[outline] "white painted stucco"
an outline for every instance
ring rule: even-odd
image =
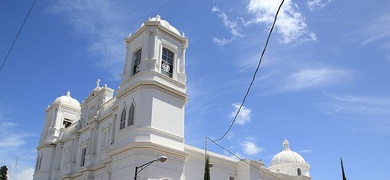
[[[205,159],[205,150],[184,144],[184,116],[187,99],[186,88],[185,59],[185,52],[188,45],[188,39],[166,21],[157,16],[144,22],[134,34],[126,38],[126,54],[120,87],[114,95],[114,90],[106,86],[100,86],[100,80],[97,81],[96,86],[81,104],[68,93],[56,99],[46,110],[46,118],[38,147],[37,160],[34,176],[34,180],[113,180],[134,179],[135,168],[162,155],[169,159],[165,162],[157,162],[153,163],[138,174],[138,179],[179,180],[196,180],[203,179]],[[239,160],[219,154],[208,152],[213,166],[211,170],[211,180],[309,180],[309,166],[298,153],[283,152],[275,157],[272,166],[266,168],[263,162],[254,160]],[[162,51],[164,47],[173,53],[172,77],[163,74],[165,64],[162,60]],[[142,48],[141,59],[139,66],[134,66],[134,53]],[[284,162],[285,159],[291,158],[291,155],[300,159],[296,162]],[[293,174],[297,168],[302,168],[302,175]]]

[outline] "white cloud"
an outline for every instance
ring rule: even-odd
[[[281,91],[300,90],[321,87],[332,85],[340,83],[344,83],[351,78],[351,72],[346,70],[337,69],[323,68],[320,68],[316,69],[303,69],[297,72],[292,74],[283,80],[282,85]]]
[[[16,126],[16,124],[11,122],[1,122],[0,125],[0,133],[5,131],[11,128]],[[1,121],[5,120],[5,117],[4,116],[0,116],[0,120],[3,120]],[[1,111],[0,114],[3,114]]]
[[[218,17],[221,18],[224,25],[229,31],[232,36],[233,37],[227,38],[229,39],[223,38],[219,38],[213,37],[213,42],[219,44],[217,45],[223,46],[230,43],[234,41],[235,39],[244,37],[244,35],[239,31],[241,31],[238,25],[238,21],[237,20],[233,21],[230,20],[228,16],[228,15],[218,8],[214,6],[211,10],[213,13],[217,13]]]
[[[237,21],[233,21],[229,20],[228,16],[218,8],[214,6],[212,9],[212,12],[214,12],[218,13],[218,17],[222,18],[223,22],[224,25],[229,29],[231,34],[234,36],[244,37],[243,36],[239,31],[241,31],[238,28]]]
[[[109,1],[104,1],[88,0],[84,1],[70,0],[65,1],[55,1],[49,10],[51,13],[64,16],[73,28],[77,36],[81,36],[89,40],[91,44],[88,49],[90,53],[97,57],[97,64],[112,75],[115,79],[119,79],[120,71],[122,64],[124,52],[123,38],[126,34],[123,26],[121,22],[124,18],[117,5]]]
[[[314,10],[326,7],[332,0],[308,0],[307,3],[307,8],[312,11],[314,11]]]
[[[8,176],[10,180],[31,180],[34,171],[32,163],[35,161],[36,154],[36,150],[26,147],[27,140],[33,136],[31,133],[23,132],[18,125],[12,122],[7,121],[6,113],[0,111],[0,158],[3,165],[7,166],[8,170]]]
[[[242,106],[242,107],[238,116],[237,115],[236,123],[240,125],[242,125],[246,123],[251,121],[251,119],[252,113],[251,115],[252,110],[244,106]],[[239,103],[235,103],[231,105],[234,107],[234,111],[230,113],[230,117],[233,118],[235,117],[239,109],[240,105]]]
[[[34,169],[33,163],[34,163],[36,156],[36,149],[26,149],[26,138],[31,136],[25,133],[20,135],[11,131],[1,132],[0,134],[3,138],[0,141],[2,142],[0,148],[0,158],[3,164],[1,165],[6,165],[8,168],[8,176],[10,180],[32,180]],[[17,163],[17,159],[19,159]]]
[[[301,150],[298,152],[303,153],[312,153],[312,150],[308,149],[304,149],[306,150]]]
[[[328,95],[326,96],[330,99],[326,102],[318,103],[317,107],[322,110],[329,114],[344,113],[360,114],[379,115],[390,115],[390,97],[367,96],[339,95]]]
[[[28,133],[17,133],[12,131],[12,128],[16,126],[16,124],[9,122],[0,122],[0,134],[1,138],[0,143],[0,152],[4,151],[5,150],[16,149],[20,147],[25,144],[25,138],[31,135],[27,134]]]
[[[223,46],[227,44],[229,44],[235,40],[235,39],[236,38],[232,37],[229,39],[222,38],[222,39],[214,37],[212,39],[214,43],[219,44],[217,45]]]
[[[288,44],[288,43],[299,42],[317,40],[316,34],[309,31],[305,22],[305,18],[299,11],[298,5],[291,2],[291,0],[286,0],[279,13],[276,25],[276,29],[278,33],[282,36],[280,42]],[[280,1],[260,0],[250,0],[247,6],[248,13],[254,14],[256,16],[255,19],[248,21],[247,24],[257,23],[269,26],[273,23],[275,15],[280,4]]]
[[[34,169],[33,167],[28,167],[24,168],[14,172],[12,171],[11,170],[8,174],[9,178],[9,180],[31,180],[33,179]]]
[[[389,51],[390,47],[390,31],[387,29],[390,29],[390,18],[390,14],[389,12],[386,12],[382,13],[377,13],[380,14],[369,19],[369,22],[361,22],[361,26],[364,27],[358,32],[360,33],[362,37],[361,44],[363,46],[372,46],[379,50],[383,52],[384,56],[383,58],[388,61],[390,61],[390,55]]]
[[[241,144],[241,145],[243,148],[244,153],[247,155],[255,155],[263,151],[263,149],[259,147],[255,144],[252,142],[246,141],[242,143]]]
[[[25,140],[23,138],[27,137],[29,135],[23,134],[8,134],[7,137],[0,142],[0,148],[10,148],[19,147],[25,144]]]
[[[232,154],[226,151],[224,151],[224,155],[237,160],[243,159],[241,157],[243,156],[238,152],[234,154]]]
[[[233,132],[229,132],[226,137],[228,140],[232,140],[233,136],[234,138],[235,133]]]
[[[363,22],[364,24],[363,32],[366,37],[364,41],[363,40],[362,45],[366,45],[372,43],[383,45],[384,48],[387,48],[389,43],[390,43],[390,31],[387,30],[390,29],[390,24],[388,23],[390,20],[390,13],[387,12],[375,18],[374,18],[369,22]]]

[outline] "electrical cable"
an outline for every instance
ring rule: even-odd
[[[218,146],[227,152],[234,156],[241,161],[245,162],[246,163],[260,171],[261,171],[265,174],[269,175],[277,179],[281,179],[280,178],[270,173],[269,173],[261,168],[259,168],[248,162],[244,159],[242,159],[237,155],[221,145],[216,142],[219,141],[223,139],[228,133],[231,129],[235,122],[244,104],[253,84],[262,61],[264,55],[268,45],[270,37],[272,33],[275,26],[278,15],[282,6],[284,2],[284,0],[282,0],[281,4],[279,6],[274,18],[274,20],[270,30],[264,47],[257,66],[253,76],[250,84],[245,95],[239,108],[232,122],[227,130],[221,138],[214,140],[211,139],[206,137],[206,144],[205,151],[207,151],[207,139],[208,139],[216,145]]]
[[[208,139],[216,145],[218,146],[227,152],[234,156],[241,161],[248,164],[249,165],[260,171],[261,171],[265,174],[272,176],[277,179],[281,180],[282,179],[268,172],[261,168],[258,168],[258,167],[254,165],[249,162],[246,161],[246,159],[243,159],[241,158],[236,154],[232,152],[226,148],[219,144],[215,141],[207,137],[206,138],[206,145],[207,143],[207,139]]]
[[[265,46],[264,47],[261,55],[256,69],[253,76],[250,84],[245,95],[237,112],[232,122],[227,130],[221,138],[215,140],[215,142],[218,141],[222,140],[228,133],[231,129],[235,122],[244,104],[249,93],[256,78],[257,73],[260,67],[262,60],[263,57],[268,45],[270,37],[274,28],[280,10],[284,2],[284,0],[282,0],[281,4],[280,4],[276,13],[274,19],[273,23],[268,35]]]
[[[23,28],[31,12],[36,2],[36,0],[34,0],[34,1],[30,8],[28,13],[23,22],[22,25],[19,30],[9,50],[0,68],[0,72],[1,72],[11,52],[17,40],[19,35],[21,32],[21,31]]]

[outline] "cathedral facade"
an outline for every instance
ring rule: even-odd
[[[166,21],[157,16],[144,22],[136,32],[125,39],[126,45],[126,54],[120,86],[116,91],[106,85],[100,86],[99,79],[94,88],[81,104],[68,93],[56,99],[46,110],[46,115],[43,129],[37,149],[37,158],[34,176],[34,180],[119,180],[127,179],[170,180],[198,180],[203,179],[205,164],[205,150],[184,144],[184,113],[187,100],[186,87],[185,54],[188,43],[188,39]],[[212,180],[310,180],[310,167],[301,155],[289,149],[289,144],[286,139],[283,143],[283,150],[272,159],[269,168],[263,162],[255,160],[239,160],[219,154],[210,152],[208,154],[212,163],[211,174]]]

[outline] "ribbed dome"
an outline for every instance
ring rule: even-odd
[[[281,164],[298,163],[307,164],[303,157],[297,153],[289,149],[289,142],[286,140],[284,140],[283,143],[283,151],[282,151],[274,156],[271,161],[270,166]]]
[[[160,16],[158,15],[155,17],[151,18],[150,17],[148,21],[156,21],[160,22],[160,25],[164,27],[178,35],[180,35],[180,32],[174,27],[169,24],[166,20],[162,20]],[[144,26],[144,22],[141,26],[142,27]]]
[[[70,96],[70,92],[68,91],[66,95],[56,98],[54,102],[52,103],[58,103],[62,104],[76,107],[80,107],[80,103],[75,99]]]

